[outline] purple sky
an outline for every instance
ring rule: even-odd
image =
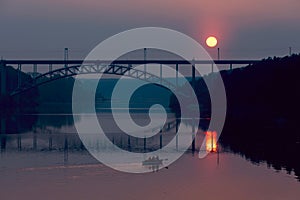
[[[207,36],[214,35],[219,39],[219,47],[221,51],[221,59],[242,59],[253,58],[258,59],[270,56],[287,56],[290,45],[295,53],[300,53],[300,0],[294,0],[163,0],[153,0],[149,1],[135,0],[0,0],[0,55],[7,59],[63,59],[63,47],[70,47],[70,59],[82,59],[100,42],[110,36],[128,29],[147,26],[154,26],[170,28],[180,31],[192,37],[203,45]],[[216,49],[208,49],[212,57],[216,59]]]

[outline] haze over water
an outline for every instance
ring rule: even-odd
[[[117,199],[121,198],[128,199],[134,198],[143,199],[167,198],[177,199],[188,198],[225,199],[229,198],[238,199],[283,199],[293,199],[300,195],[298,188],[300,183],[294,179],[293,174],[287,175],[285,171],[277,171],[270,169],[264,161],[258,165],[254,165],[239,155],[233,153],[228,149],[223,147],[220,143],[216,144],[214,133],[206,133],[200,130],[197,133],[195,153],[191,148],[177,161],[168,167],[159,171],[141,175],[123,173],[113,170],[97,161],[86,151],[81,142],[72,123],[72,115],[40,114],[35,116],[28,115],[18,116],[16,123],[21,119],[36,117],[36,121],[33,125],[33,131],[28,129],[18,133],[9,131],[13,127],[7,126],[7,134],[1,134],[1,141],[0,172],[2,177],[0,181],[1,189],[1,197],[7,199],[15,199],[25,197],[29,199],[35,198],[52,199],[58,196],[67,199],[80,199],[84,198],[93,199],[101,198],[108,199]],[[116,136],[113,142],[128,150],[128,141],[126,135],[112,131]],[[203,159],[197,158],[198,150],[204,140],[206,150],[213,152]],[[143,151],[143,142],[137,143],[132,139],[131,145]],[[127,167],[140,167],[142,163],[131,163]],[[159,145],[159,138],[152,140],[152,144]],[[147,118],[147,114],[140,113],[139,119]],[[168,133],[164,132],[163,141],[167,141]],[[104,120],[108,115],[104,113],[99,114]],[[106,145],[100,142],[101,147]],[[174,128],[168,131],[173,132]],[[111,130],[116,129],[111,126]],[[89,117],[84,115],[80,117]]]

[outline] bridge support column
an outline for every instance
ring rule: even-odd
[[[193,63],[192,68],[192,86],[195,91],[196,84],[195,79],[195,66]]]
[[[162,64],[160,64],[160,84],[162,84]]]
[[[49,72],[51,72],[53,67],[52,68],[52,64],[49,64]]]
[[[178,87],[178,64],[176,64],[176,90]]]
[[[37,64],[34,64],[33,67],[33,77],[34,79],[37,75]]]
[[[1,60],[3,61],[0,61],[0,65],[1,81],[1,96],[5,96],[7,92],[6,84],[7,74],[5,61]]]
[[[22,77],[21,71],[22,69],[22,65],[20,64],[18,64],[17,72],[18,76],[18,87],[19,89],[22,83],[22,79],[21,81]]]
[[[178,133],[179,135],[178,131],[179,121],[176,117],[176,150],[178,150]]]
[[[144,60],[146,63],[147,52],[147,48],[144,48]],[[144,78],[146,79],[147,66],[145,62],[144,67],[144,73],[145,71]]]

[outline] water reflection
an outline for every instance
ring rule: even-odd
[[[154,172],[159,170],[159,167],[163,165],[163,161],[165,160],[159,158],[159,156],[152,156],[142,162],[142,165],[147,167],[153,171]]]
[[[72,126],[74,124],[72,115],[68,114],[38,114],[32,113],[34,114],[18,114],[12,115],[0,116],[0,133],[5,134],[15,134],[20,133],[33,132],[37,130],[35,129],[39,129],[43,132],[48,132],[55,129],[58,131],[64,131],[66,130],[62,130],[62,127]]]
[[[197,132],[195,127],[188,121],[182,121],[172,118],[163,126],[163,131],[155,137],[137,139],[128,135],[121,133],[116,129],[109,127],[109,138],[111,142],[120,148],[132,152],[150,152],[163,147],[169,143],[172,138],[176,137],[175,133],[178,127],[178,123],[183,123],[188,127],[189,133],[186,138],[190,140],[195,138],[188,152],[194,152],[199,150],[202,143],[204,141],[206,151],[221,153],[228,150],[241,155],[255,164],[262,164],[266,162],[268,165],[276,170],[285,170],[290,174],[295,173],[296,177],[300,180],[300,167],[299,160],[296,155],[300,152],[300,148],[299,142],[291,140],[290,137],[270,138],[267,133],[271,132],[276,135],[287,134],[293,135],[293,130],[280,130],[272,129],[257,131],[244,130],[240,131],[225,130],[222,134],[220,143],[216,142],[219,134],[212,130],[204,131],[200,130]],[[53,114],[49,115],[20,115],[1,117],[1,121],[0,148],[2,153],[9,152],[61,152],[63,156],[60,160],[64,163],[69,163],[70,154],[77,152],[86,152],[85,147],[77,135],[73,120],[72,115],[57,115]],[[90,141],[97,149],[103,149],[110,150],[108,144],[101,141]],[[177,140],[177,146],[174,146],[174,151],[181,151],[180,147]],[[140,164],[147,168],[146,162]],[[153,172],[158,167],[154,165]],[[146,157],[143,162],[150,158]],[[142,119],[141,115],[136,117]],[[160,157],[159,160],[167,158]],[[195,131],[197,135],[192,135]]]
[[[215,131],[206,131],[205,133],[206,137],[205,139],[206,143],[205,141],[206,147],[206,151],[211,152],[217,152],[217,147],[218,149],[217,142],[217,132]]]
[[[297,134],[294,130],[294,128],[289,127],[283,128],[268,126],[263,126],[259,125],[259,130],[254,123],[253,126],[238,126],[232,127],[226,126],[221,136],[220,141],[223,147],[232,152],[240,155],[252,163],[256,165],[260,165],[267,164],[268,168],[272,168],[276,171],[284,170],[290,175],[294,174],[296,178],[300,181],[300,162],[299,158],[300,150],[300,146],[297,142]]]
[[[7,115],[5,116],[1,115],[0,118],[1,123],[0,124],[0,134],[15,133],[19,133],[28,131],[32,131],[34,124],[36,124],[38,117],[37,115],[23,115],[17,114],[19,115]]]
[[[106,133],[107,139],[100,138],[96,132],[88,136],[86,144],[92,152],[97,152],[100,154],[106,154],[110,156],[117,156],[120,161],[115,165],[123,165],[125,168],[132,167],[132,162],[127,167],[128,160],[124,161],[125,157],[118,157],[116,154],[118,148],[130,152],[142,154],[149,159],[138,160],[134,163],[142,169],[145,167],[150,169],[151,171],[155,171],[167,165],[171,157],[186,151],[186,144],[191,144],[194,138],[195,125],[193,126],[190,125],[189,119],[182,120],[177,120],[174,114],[169,114],[166,123],[161,127],[149,130],[151,132],[157,132],[156,135],[149,137],[143,137],[144,131],[140,138],[129,135],[119,130],[118,126],[112,123],[111,115],[105,114],[101,114],[101,123],[105,124]],[[73,123],[72,115],[65,115],[44,114],[40,115],[24,115],[23,120],[32,116],[37,117],[34,123],[31,124],[32,130],[26,129],[22,132],[14,132],[9,125],[6,133],[0,134],[0,143],[1,151],[6,153],[15,152],[63,152],[63,162],[67,163],[69,159],[69,154],[78,151],[86,151],[82,141],[79,137]],[[137,113],[131,116],[140,121],[146,120],[150,117],[147,114]],[[182,121],[184,131],[180,135],[176,134],[178,127]],[[157,154],[157,151],[167,146],[168,146],[166,153],[172,151],[171,155],[167,153]],[[83,118],[89,119],[90,115],[81,115],[76,119],[79,121]],[[193,142],[192,151],[195,151],[195,142]],[[162,162],[155,165],[155,158],[159,156],[156,162]],[[7,123],[2,123],[6,126],[1,126],[7,129]],[[169,145],[171,140],[173,140],[174,145]],[[156,154],[153,154],[155,150]]]

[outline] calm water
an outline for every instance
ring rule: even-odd
[[[1,120],[1,125],[0,184],[1,199],[97,199],[213,199],[300,199],[300,184],[292,171],[289,175],[285,170],[275,170],[263,161],[256,163],[251,162],[236,153],[232,153],[228,147],[216,142],[217,132],[204,132],[199,128],[195,142],[182,157],[168,167],[158,171],[153,168],[154,173],[140,174],[133,174],[116,171],[100,163],[88,153],[78,136],[75,129],[71,115],[43,115],[21,115]],[[174,136],[176,127],[173,123],[177,119],[170,113],[168,117],[169,126],[167,125],[163,132],[163,137],[153,137],[145,142],[143,138],[138,140],[121,134],[115,126],[106,122],[109,139],[116,145],[128,151],[141,152],[152,151],[166,145]],[[136,114],[139,124],[148,124],[147,115],[140,113]],[[212,152],[202,159],[198,158],[198,150]],[[110,121],[106,114],[101,114],[101,122]],[[193,127],[187,122],[183,122],[186,126],[186,131],[192,131]],[[132,163],[131,167],[145,167],[140,164]],[[104,148],[107,144],[99,142],[99,147]],[[204,149],[199,148],[204,141]],[[114,152],[113,148],[107,150]]]

